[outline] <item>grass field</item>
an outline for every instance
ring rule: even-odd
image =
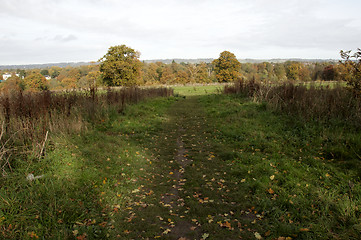
[[[216,85],[204,85],[184,86],[175,86],[173,87],[175,94],[181,95],[184,96],[189,96],[202,95],[209,94],[218,93],[222,92],[223,86],[224,85],[218,84]]]
[[[148,100],[127,107],[124,113],[96,125],[95,129],[72,136],[53,136],[46,146],[47,152],[45,158],[34,164],[19,167],[6,178],[1,178],[0,203],[0,238],[8,239],[262,239],[359,239],[361,228],[361,177],[360,154],[361,150],[360,133],[340,126],[325,126],[315,122],[305,122],[294,117],[275,113],[267,109],[267,105],[250,102],[247,98],[233,95],[216,94],[218,86],[175,87],[175,92],[181,96]],[[31,173],[41,178],[28,182],[26,176]]]

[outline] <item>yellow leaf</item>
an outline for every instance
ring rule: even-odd
[[[243,183],[247,180],[245,179],[243,179],[242,178],[241,183]]]
[[[163,234],[167,234],[172,231],[170,229],[166,229],[163,233]]]
[[[306,232],[310,230],[307,228],[301,228],[300,231],[302,232]]]
[[[270,180],[274,180],[275,176],[273,174],[271,177],[270,175]]]
[[[258,239],[262,239],[262,236],[257,232],[254,233],[254,234],[257,240]]]

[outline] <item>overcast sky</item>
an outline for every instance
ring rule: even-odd
[[[104,55],[110,46],[124,44],[141,52],[141,59],[204,58],[217,58],[220,52],[227,50],[232,52],[239,58],[267,59],[272,58],[326,58],[339,59],[339,51],[361,48],[361,0],[185,0],[0,0],[0,65],[85,61],[96,61]]]

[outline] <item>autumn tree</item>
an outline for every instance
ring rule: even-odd
[[[240,69],[241,65],[234,54],[228,51],[223,51],[220,55],[218,59],[213,60],[212,64],[214,65],[214,69],[216,76],[217,80],[220,82],[231,82],[237,80],[241,78]]]
[[[19,77],[14,74],[13,75],[6,80],[7,81],[2,82],[1,87],[1,89],[8,93],[21,91],[25,89],[25,86],[23,81]]]
[[[50,68],[49,73],[52,79],[53,78],[57,78],[59,76],[61,69],[60,67],[54,66]]]
[[[306,66],[308,65],[302,64],[299,69],[299,80],[304,81],[304,82],[309,81],[311,80],[309,68]]]
[[[124,45],[109,47],[107,54],[103,56],[100,60],[100,71],[102,75],[103,81],[106,85],[111,86],[127,86],[136,85],[140,79],[141,75],[141,70],[142,64],[139,60],[140,53],[131,48]]]
[[[77,86],[80,88],[85,88],[98,87],[100,84],[100,72],[98,71],[91,71],[85,76],[81,77],[77,83]]]
[[[28,75],[28,76],[24,78],[24,82],[26,90],[32,91],[47,90],[49,87],[49,85],[47,81],[43,75],[39,73],[35,72]]]
[[[287,80],[286,71],[284,64],[278,63],[279,64],[275,64],[274,68],[274,72],[279,82],[280,81],[285,81]]]
[[[299,80],[299,71],[301,67],[300,68],[300,63],[296,62],[289,62],[288,64],[287,62],[286,74],[288,79],[291,80]]]
[[[197,83],[210,83],[211,81],[209,73],[207,64],[203,62],[197,64],[197,69],[195,78]]]
[[[159,73],[157,72],[158,66],[156,63],[151,63],[147,64],[143,64],[143,72],[142,76],[143,78],[143,82],[148,85],[157,83],[158,81],[159,83]]]
[[[334,66],[335,65],[329,65],[325,67],[322,74],[324,80],[327,81],[331,81],[335,79],[336,78],[336,74],[337,74],[335,69]]]
[[[347,70],[347,73],[344,77],[347,82],[347,84],[354,93],[355,95],[360,97],[361,95],[361,50],[359,47],[356,52],[352,55],[351,56],[351,51],[345,51],[347,52],[341,51],[340,53],[343,60],[344,58],[343,64]]]
[[[190,79],[188,74],[186,70],[179,70],[176,75],[176,79],[175,80],[177,84],[185,84],[190,81],[188,80]]]
[[[165,65],[162,70],[162,73],[160,79],[160,83],[163,84],[169,84],[174,83],[175,77],[175,75],[172,70],[171,65]]]

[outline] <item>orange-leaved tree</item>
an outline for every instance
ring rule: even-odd
[[[234,54],[228,51],[223,51],[220,55],[218,59],[213,60],[212,65],[213,63],[215,73],[217,78],[218,82],[230,82],[238,80],[241,78],[240,69],[241,65]]]
[[[41,74],[37,72],[32,73],[24,78],[25,88],[26,90],[33,91],[47,90],[49,88],[49,84],[45,77]]]

